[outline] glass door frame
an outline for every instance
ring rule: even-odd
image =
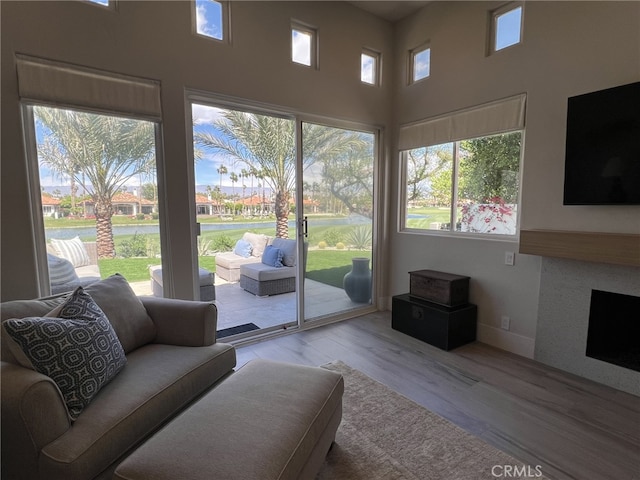
[[[380,215],[380,201],[384,187],[381,173],[383,128],[378,126],[305,113],[276,106],[193,89],[185,89],[185,116],[187,127],[187,141],[188,153],[193,164],[194,154],[192,104],[201,104],[223,109],[237,110],[261,115],[265,115],[289,119],[295,122],[296,162],[296,192],[302,192],[303,184],[302,127],[303,123],[313,123],[329,127],[348,129],[374,134],[374,160],[372,232],[372,296],[370,304],[344,312],[339,312],[334,315],[309,322],[304,317],[304,286],[305,262],[297,260],[296,291],[296,326],[287,326],[287,330],[295,329],[302,330],[350,318],[378,310],[379,275],[377,266],[381,264],[378,249],[378,240],[381,234],[380,229],[384,222]],[[197,246],[199,231],[195,205],[196,183],[194,168],[189,167],[189,198],[193,225],[192,232],[192,247],[194,254],[194,273],[198,269]],[[303,195],[296,195],[296,231],[297,259],[304,258],[304,237]],[[265,334],[279,334],[283,329],[266,330]]]

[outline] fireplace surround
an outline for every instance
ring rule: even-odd
[[[534,358],[541,362],[629,393],[640,396],[640,372],[586,355],[592,292],[594,290],[636,297],[640,297],[640,267],[616,265],[548,257],[542,257],[538,309],[538,317]]]

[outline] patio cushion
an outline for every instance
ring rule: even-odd
[[[295,277],[296,273],[296,269],[293,267],[285,267],[277,268],[261,263],[255,263],[251,264],[243,265],[240,268],[240,274],[261,282],[266,281],[283,279]]]
[[[262,258],[262,263],[269,266],[279,268],[284,266],[282,262],[283,258],[283,251],[269,244],[265,249]]]
[[[234,249],[234,253],[244,258],[250,257],[252,253],[252,248],[251,243],[243,239],[237,241]]]
[[[52,239],[51,243],[55,249],[59,254],[59,256],[71,262],[74,267],[79,267],[87,265],[91,263],[88,253],[83,243],[78,236],[68,240],[60,239]]]
[[[69,260],[47,253],[47,257],[50,285],[63,285],[78,281],[78,276],[72,264]]]
[[[255,257],[261,258],[263,252],[270,238],[263,234],[257,234],[249,232],[245,232],[242,238],[243,240],[247,241],[251,244],[252,250],[251,255]]]
[[[283,254],[283,265],[288,266],[296,266],[296,258],[297,254],[296,249],[296,240],[292,239],[275,238],[272,243],[273,246],[282,250]]]

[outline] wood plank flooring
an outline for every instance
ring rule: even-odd
[[[377,380],[531,466],[541,465],[544,474],[551,479],[604,480],[640,479],[640,398],[593,382],[480,343],[469,344],[450,352],[445,352],[392,329],[390,312],[378,312],[357,318],[248,345],[237,346],[238,367],[255,357],[311,365],[320,365],[339,359]]]

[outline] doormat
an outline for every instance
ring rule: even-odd
[[[259,327],[253,323],[248,323],[237,326],[227,328],[217,331],[216,337],[218,339],[250,331],[259,329]]]

